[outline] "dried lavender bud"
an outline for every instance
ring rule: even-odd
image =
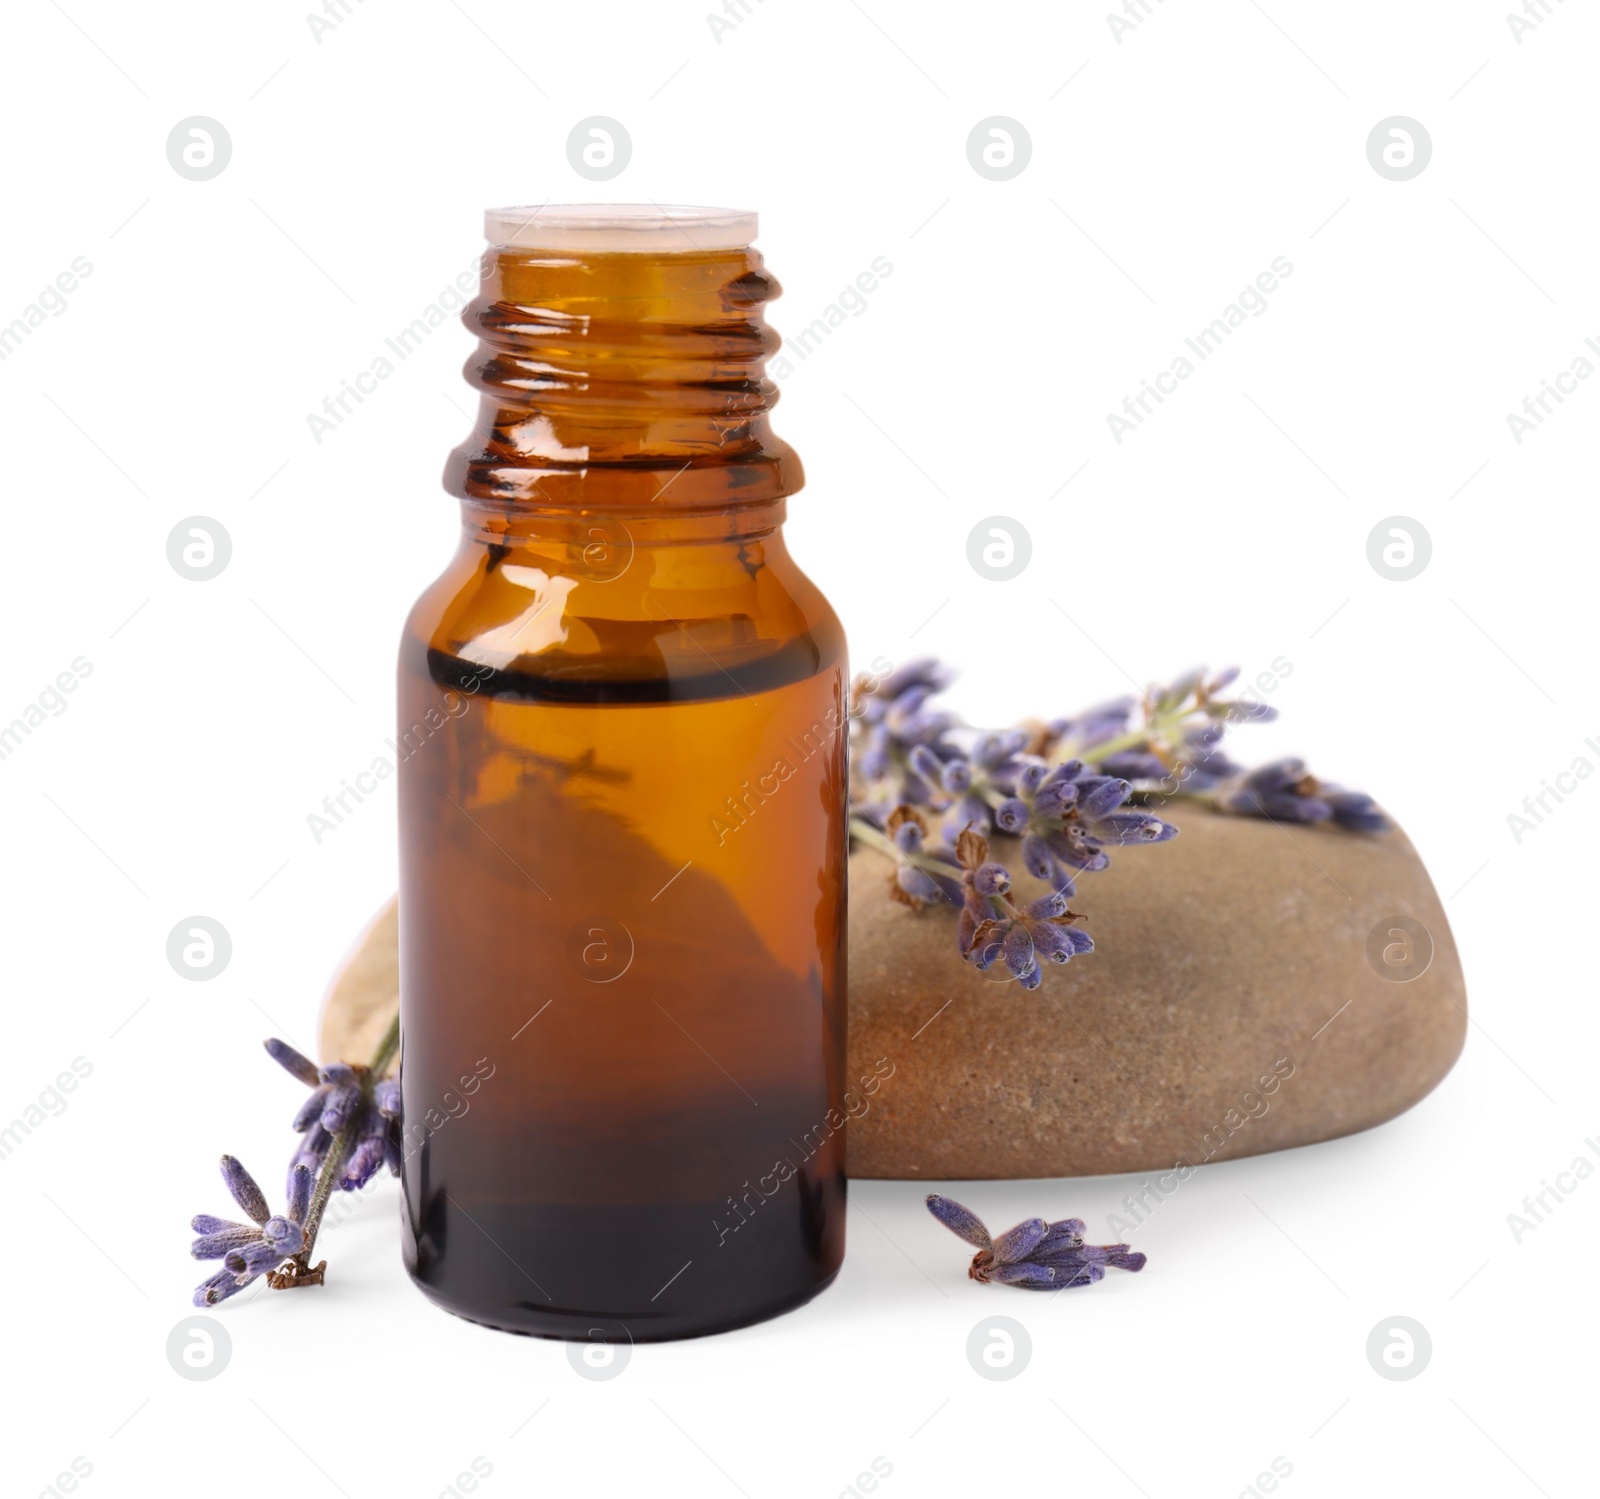
[[[1132,781],[1141,780],[1160,781],[1168,776],[1168,766],[1152,751],[1135,749],[1122,751],[1105,757],[1100,763],[1107,773]]]
[[[947,844],[953,847],[962,833],[971,830],[985,835],[991,828],[991,819],[988,805],[977,794],[963,794],[947,811],[941,823],[941,832]]]
[[[287,1217],[273,1216],[262,1228],[262,1236],[265,1242],[273,1248],[281,1258],[301,1252],[305,1242],[305,1233],[299,1222],[291,1222]]]
[[[1057,963],[1065,963],[1078,953],[1068,934],[1072,929],[1064,928],[1045,922],[1032,922],[1024,918],[1023,924],[1027,931],[1036,954],[1044,960]],[[1088,941],[1087,934],[1083,940]]]
[[[1019,921],[1012,924],[1006,934],[1003,945],[1003,956],[1007,969],[1018,979],[1026,977],[1035,967],[1034,944],[1025,924]]]
[[[244,1167],[233,1157],[225,1155],[221,1158],[221,1169],[224,1181],[238,1205],[259,1224],[263,1224],[269,1219],[270,1213],[265,1197],[257,1183]]]
[[[973,887],[982,896],[1001,896],[1006,894],[1010,887],[1010,876],[1005,867],[997,862],[990,861],[983,864],[973,871]]]
[[[263,1042],[268,1054],[291,1074],[308,1086],[316,1086],[320,1080],[317,1066],[292,1046],[281,1040],[274,1038]]]
[[[921,850],[925,839],[923,824],[918,820],[907,818],[890,834],[900,849],[907,853],[915,853]]]
[[[1082,1219],[1071,1218],[1051,1223],[1045,1236],[1036,1247],[1036,1252],[1041,1255],[1063,1247],[1076,1247],[1082,1244],[1086,1225]]]
[[[320,1118],[323,1128],[335,1136],[346,1126],[361,1104],[362,1094],[359,1075],[353,1067],[343,1063],[333,1063],[323,1069],[321,1075],[323,1082],[330,1085]]]
[[[1128,1245],[1090,1246],[1081,1243],[1085,1225],[1081,1219],[1066,1219],[1051,1223],[1039,1218],[1025,1220],[992,1242],[985,1226],[970,1210],[939,1194],[929,1194],[926,1200],[931,1214],[977,1249],[968,1271],[970,1278],[985,1283],[992,1280],[1028,1289],[1065,1289],[1092,1284],[1103,1278],[1107,1265],[1134,1272],[1142,1269],[1147,1261],[1143,1252],[1131,1252]]]
[[[223,1258],[230,1251],[241,1248],[259,1239],[260,1231],[254,1227],[236,1226],[229,1229],[202,1234],[194,1240],[191,1246],[191,1257],[203,1260]]]
[[[224,1219],[208,1214],[198,1214],[191,1221],[191,1227],[197,1234],[206,1235],[225,1232],[235,1229],[241,1229],[247,1232],[254,1232],[246,1225],[242,1225],[233,1220]]]
[[[989,1273],[988,1278],[1003,1283],[1041,1289],[1053,1288],[1055,1272],[1047,1267],[1027,1262],[996,1264]]]
[[[1030,810],[1028,804],[1018,797],[1009,797],[1002,801],[995,810],[995,824],[1001,831],[1015,835],[1020,834],[1028,825]]]
[[[190,1247],[192,1256],[203,1259],[221,1258],[225,1267],[206,1279],[194,1292],[195,1306],[214,1306],[305,1247],[306,1236],[303,1224],[310,1193],[310,1174],[302,1168],[290,1195],[300,1199],[287,1216],[271,1216],[258,1184],[234,1157],[221,1157],[222,1176],[230,1192],[258,1226],[238,1224],[202,1213],[191,1221],[198,1236]]]
[[[939,1194],[927,1194],[926,1203],[930,1212],[950,1230],[977,1248],[986,1250],[992,1248],[991,1238],[986,1228],[977,1216],[960,1204]]]
[[[996,1264],[1009,1264],[1027,1259],[1050,1229],[1048,1223],[1039,1217],[1021,1222],[994,1241],[992,1247]]]
[[[254,1278],[272,1268],[285,1257],[272,1245],[263,1241],[258,1241],[241,1249],[230,1250],[224,1259],[225,1266],[237,1276]]]
[[[297,1223],[305,1223],[313,1188],[313,1173],[306,1165],[292,1166],[290,1173],[286,1217]]]
[[[895,872],[895,878],[901,889],[914,901],[925,904],[935,902],[941,898],[941,888],[929,874],[911,865],[900,865]]]
[[[1344,791],[1323,787],[1322,798],[1331,809],[1334,823],[1351,831],[1371,833],[1388,831],[1393,825],[1387,815],[1378,807],[1373,798],[1364,793]]]
[[[197,1287],[193,1297],[193,1304],[202,1307],[213,1306],[235,1294],[249,1281],[241,1282],[233,1272],[225,1268],[216,1272]]]
[[[912,770],[925,781],[931,784],[942,784],[943,774],[943,766],[941,761],[927,745],[919,743],[911,747],[907,755],[907,760]]]
[[[346,1164],[339,1183],[342,1190],[358,1190],[366,1185],[384,1163],[385,1157],[385,1136],[374,1136],[360,1140]]]
[[[966,791],[971,784],[973,771],[970,762],[958,757],[945,762],[941,769],[940,780],[942,789],[947,793],[958,794]]]
[[[1285,758],[1267,764],[1234,779],[1218,794],[1218,805],[1224,810],[1296,823],[1311,823],[1331,820],[1334,809],[1317,795],[1320,788],[1314,777],[1308,775],[1303,761],[1297,758]]]

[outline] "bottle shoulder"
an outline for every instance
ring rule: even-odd
[[[556,701],[672,700],[764,690],[826,672],[844,674],[848,654],[842,625],[825,597],[774,536],[711,544],[638,547],[585,554],[565,544],[485,546],[469,539],[409,613],[402,649],[402,672],[424,673],[446,687],[469,680],[496,694]]]

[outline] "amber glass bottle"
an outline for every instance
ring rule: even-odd
[[[605,207],[491,210],[480,294],[464,317],[482,343],[466,374],[482,395],[477,431],[448,461],[445,486],[462,500],[463,536],[455,559],[412,609],[400,653],[401,1000],[406,1265],[429,1297],[462,1316],[526,1333],[614,1342],[693,1336],[767,1317],[810,1298],[838,1272],[844,1237],[846,646],[834,612],[787,554],[782,535],[786,498],[803,483],[797,456],[768,429],[776,393],[763,364],[779,343],[762,310],[779,289],[753,248],[754,216],[710,210]]]

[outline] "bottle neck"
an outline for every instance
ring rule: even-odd
[[[469,528],[511,533],[621,523],[637,538],[728,539],[770,531],[782,522],[784,498],[804,483],[798,456],[770,429],[769,414],[779,395],[764,366],[780,339],[764,322],[763,304],[781,292],[754,249],[653,253],[589,253],[496,247],[485,253],[480,293],[462,316],[481,342],[464,373],[482,396],[476,430],[446,463],[445,487],[462,499]]]

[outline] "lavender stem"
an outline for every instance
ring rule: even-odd
[[[334,1137],[329,1146],[314,1187],[304,1227],[306,1236],[305,1246],[296,1259],[303,1269],[309,1268],[311,1256],[326,1207],[343,1172],[355,1140],[360,1111],[354,1111],[350,1121]],[[399,1016],[397,1011],[375,1049],[362,1084],[364,1091],[370,1092],[371,1085],[385,1076],[398,1048],[399,1038]]]

